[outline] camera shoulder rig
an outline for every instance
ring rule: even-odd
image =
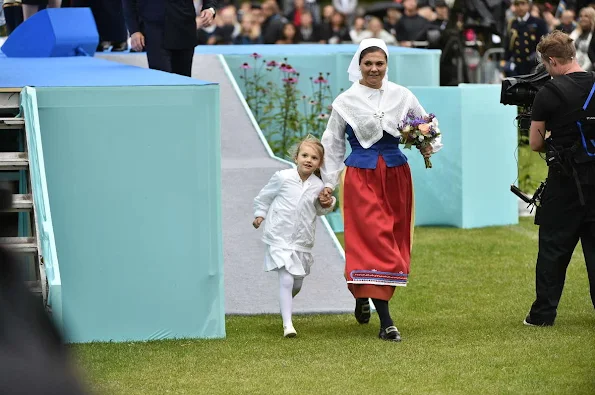
[[[595,101],[593,97],[595,93],[595,73],[591,72],[593,83],[590,91],[582,107],[572,109],[568,112],[564,114],[556,121],[552,122],[548,122],[548,128],[552,131],[552,135],[558,137],[562,136],[578,142],[578,146],[575,152],[574,158],[577,163],[589,162],[595,159]],[[576,95],[576,85],[570,82],[569,78],[554,78],[547,83],[544,87],[551,90],[558,96],[563,103],[568,103],[573,96]],[[580,141],[577,140],[580,135]]]
[[[558,141],[554,138],[546,139],[546,161],[548,166],[558,166],[568,175],[572,176],[576,185],[581,205],[585,205],[584,197],[576,165],[595,161],[595,101],[593,97],[595,93],[595,73],[591,72],[593,83],[590,91],[585,101],[581,107],[573,109],[561,117],[555,122],[548,124],[553,136],[557,136]],[[572,96],[576,94],[576,85],[569,82],[569,78],[555,78],[545,85],[559,96],[563,103],[567,103]],[[572,142],[568,144],[557,145],[561,141]]]

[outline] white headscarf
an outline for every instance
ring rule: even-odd
[[[359,65],[360,57],[361,52],[366,49],[373,46],[381,48],[385,53],[388,61],[389,52],[386,44],[382,39],[374,38],[368,38],[363,40],[362,40],[358,48],[358,49],[354,55],[348,68],[349,79],[351,82],[355,82],[361,80],[362,76]],[[388,73],[386,73],[384,77],[383,81],[388,81],[388,76],[387,78]]]

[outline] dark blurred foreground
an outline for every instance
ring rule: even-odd
[[[83,388],[73,369],[66,348],[63,344],[61,336],[47,314],[41,301],[28,290],[17,259],[0,246],[0,394],[28,394],[67,395],[84,394]],[[9,208],[12,204],[12,192],[0,186],[0,211]],[[0,233],[7,224],[0,220]]]

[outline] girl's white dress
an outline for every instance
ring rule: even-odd
[[[265,217],[262,241],[267,245],[264,267],[266,272],[284,267],[292,275],[302,277],[308,275],[313,262],[311,251],[314,245],[316,221],[316,216],[330,213],[336,204],[334,197],[332,206],[326,209],[321,207],[318,201],[319,194],[323,188],[323,182],[315,175],[311,175],[306,181],[302,181],[296,168],[292,168],[276,172],[254,200],[254,217]]]

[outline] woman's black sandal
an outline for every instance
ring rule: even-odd
[[[399,342],[401,341],[401,337],[400,333],[396,327],[394,326],[389,326],[389,327],[382,329],[381,327],[379,334],[379,338],[384,340],[391,341]]]

